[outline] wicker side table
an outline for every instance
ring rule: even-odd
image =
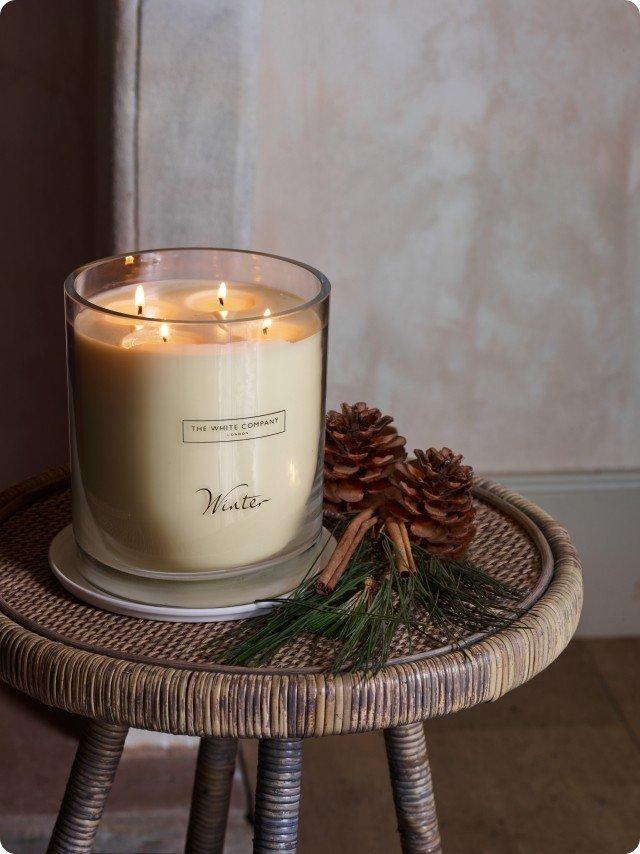
[[[279,653],[267,669],[224,668],[210,664],[202,650],[204,639],[223,642],[231,624],[173,624],[141,620],[100,611],[73,599],[58,584],[48,569],[47,551],[50,540],[69,521],[70,503],[67,471],[57,469],[0,494],[0,678],[43,703],[85,716],[89,721],[76,756],[49,849],[53,852],[89,852],[91,848],[129,727],[201,736],[186,851],[221,852],[238,738],[260,738],[254,844],[255,852],[296,850],[303,738],[383,729],[402,848],[407,852],[439,852],[441,847],[422,721],[498,698],[540,672],[564,649],[576,627],[583,597],[580,563],[564,529],[530,502],[486,480],[475,487],[480,529],[472,557],[495,575],[519,586],[528,610],[509,628],[483,638],[460,638],[465,650],[430,646],[425,638],[398,637],[393,659],[373,677],[326,671],[327,647],[306,638]]]

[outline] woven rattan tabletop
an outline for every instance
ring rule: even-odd
[[[30,480],[0,494],[0,678],[50,705],[113,722],[176,733],[278,737],[305,736],[383,728],[436,716],[498,697],[542,670],[563,650],[576,627],[582,601],[581,566],[564,529],[533,504],[486,480],[476,485],[479,531],[470,556],[489,572],[517,587],[527,613],[510,627],[485,638],[458,638],[461,650],[399,632],[389,664],[373,676],[326,672],[331,647],[308,636],[280,651],[267,668],[225,668],[215,664],[215,646],[224,646],[234,623],[182,624],[138,619],[109,613],[77,601],[58,584],[48,567],[47,553],[51,538],[71,520],[68,473],[58,469]],[[204,642],[214,641],[214,651],[203,652]]]

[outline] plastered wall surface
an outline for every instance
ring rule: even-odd
[[[637,253],[640,89],[640,16],[626,0],[452,0],[374,0],[358,3],[273,0],[185,4],[143,1],[140,14],[139,245],[208,244],[246,246],[299,258],[320,267],[334,282],[329,403],[361,397],[393,412],[412,445],[447,443],[463,450],[483,470],[539,471],[633,468],[640,465]]]
[[[361,396],[390,408],[413,443],[449,443],[464,450],[478,467],[488,470],[532,470],[621,468],[640,465],[639,396],[637,217],[639,167],[640,17],[628,2],[604,2],[423,2],[311,3],[273,3],[264,17],[253,244],[309,259],[327,269],[334,282],[331,401]]]

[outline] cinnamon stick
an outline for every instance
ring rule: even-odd
[[[377,519],[372,519],[367,521],[361,526],[348,551],[345,555],[342,561],[336,568],[328,582],[324,586],[321,592],[331,593],[334,589],[347,568],[353,555],[356,551],[367,532],[371,528],[376,524]]]
[[[405,552],[408,559],[409,565],[411,572],[415,574],[417,570],[407,528],[405,522],[400,522],[399,526],[405,547]]]
[[[367,508],[355,517],[348,526],[343,535],[327,565],[316,583],[316,590],[321,593],[328,593],[332,592],[348,564],[356,549],[359,545],[367,531],[375,524],[376,519],[374,518],[375,508]]]
[[[405,538],[408,544],[408,535],[405,527],[405,536],[404,538],[402,532],[403,524],[399,523],[394,518],[387,518],[386,523],[387,532],[396,550],[396,564],[400,575],[406,575],[415,572],[412,553],[405,543]]]

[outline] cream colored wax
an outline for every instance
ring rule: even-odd
[[[151,316],[159,321],[117,317],[84,308],[75,319],[71,359],[73,379],[72,440],[74,483],[73,525],[77,542],[90,556],[107,565],[147,573],[204,573],[260,563],[312,544],[319,534],[318,503],[321,499],[318,467],[322,398],[322,330],[313,310],[239,324],[210,322],[216,318],[253,317],[301,306],[297,297],[255,285],[228,284],[224,309],[216,297],[219,283],[180,281],[145,284],[144,317]],[[111,290],[98,304],[134,313],[135,284]],[[205,323],[177,323],[177,318]]]

